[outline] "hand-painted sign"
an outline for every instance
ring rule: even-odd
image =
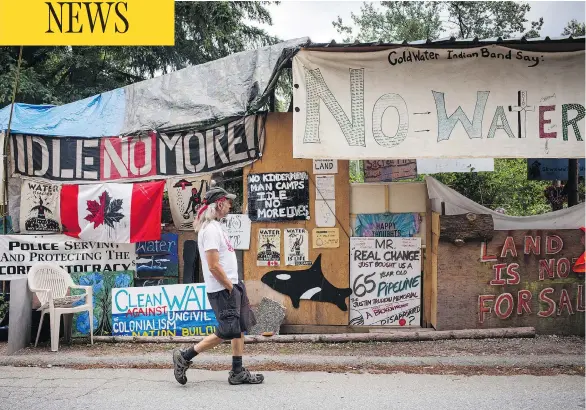
[[[136,266],[137,276],[141,279],[168,277],[178,277],[178,235],[174,233],[161,233],[161,240],[141,242],[136,243]]]
[[[420,225],[420,216],[416,213],[386,213],[382,214],[358,214],[356,220],[355,232],[354,236],[361,237],[410,237],[419,233]]]
[[[194,284],[186,284],[112,289],[112,336],[194,336],[207,335],[213,333],[217,325],[216,318],[207,297],[205,284],[198,283]]]
[[[540,159],[532,158],[527,160],[527,164],[528,168],[527,177],[530,180],[568,180],[569,159],[557,159],[538,158]],[[579,176],[585,177],[585,160],[581,158],[578,162],[579,166]]]
[[[63,267],[70,273],[81,272],[120,271],[134,270],[136,256],[134,244],[124,244],[89,242],[76,239],[60,234],[42,236],[24,235],[0,235],[0,280],[8,280],[25,277],[33,264],[40,262],[51,262]]]
[[[351,237],[350,242],[350,284],[352,288],[352,294],[350,298],[350,325],[381,325],[420,326],[421,298],[421,238],[363,238]]]
[[[364,178],[365,182],[382,182],[397,181],[405,179],[415,178],[417,175],[417,163],[415,159],[407,159],[403,160],[368,160],[364,161]]]
[[[207,175],[200,177],[186,177],[178,179],[173,179],[167,180],[166,186],[169,197],[169,203],[174,225],[179,230],[184,230],[193,231],[193,221],[201,207],[211,179],[211,175]]]
[[[238,166],[243,166],[260,158],[264,137],[264,126],[266,117],[262,115],[252,115],[209,130],[187,130],[167,133],[151,132],[136,136],[99,138],[34,136],[17,134],[11,136],[12,174],[61,181],[82,181],[87,182],[129,180],[163,179],[172,176],[207,174]]]
[[[372,159],[533,157],[566,158],[578,155],[584,158],[585,100],[584,51],[547,53],[519,50],[493,45],[466,49],[419,49],[407,47],[364,53],[346,52],[336,53],[302,50],[293,58],[293,96],[295,108],[293,115],[293,158]],[[392,121],[384,119],[385,113],[392,112],[395,117]]]
[[[419,175],[424,174],[432,174],[454,172],[462,173],[467,172],[471,172],[494,171],[494,158],[477,158],[473,159],[469,159],[417,159],[417,172]]]
[[[277,221],[306,220],[310,218],[309,209],[309,193],[308,174],[305,172],[289,172],[285,173],[272,173],[248,174],[248,213],[251,221]]]

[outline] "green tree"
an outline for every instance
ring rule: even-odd
[[[576,20],[577,19],[573,19],[569,22],[568,22],[562,33],[562,35],[567,36],[567,35],[578,36],[584,36],[586,31],[586,26],[584,22],[581,23]]]
[[[356,40],[365,42],[374,41],[412,41],[430,38],[435,39],[447,34],[460,38],[468,38],[477,37],[482,38],[499,37],[508,38],[517,33],[525,33],[530,37],[538,37],[543,23],[543,18],[530,23],[530,29],[526,33],[528,20],[525,15],[532,9],[528,3],[508,1],[466,1],[418,2],[414,1],[396,2],[381,2],[382,9],[377,8],[371,3],[364,3],[359,14],[351,13],[351,18],[357,29],[357,33],[351,26],[345,25],[340,17],[332,23],[339,33],[344,36],[344,41]]]
[[[61,104],[73,101],[186,67],[207,62],[241,51],[275,43],[279,40],[269,35],[253,23],[273,24],[266,6],[267,2],[175,2],[175,46],[164,47],[24,47],[19,90],[17,101],[36,104],[42,103]],[[18,57],[19,47],[0,47],[0,107],[10,104]]]

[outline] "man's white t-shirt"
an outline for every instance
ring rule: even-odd
[[[220,222],[216,221],[209,221],[200,231],[198,235],[198,247],[201,260],[204,279],[206,286],[206,291],[209,293],[220,291],[225,289],[223,285],[214,277],[209,268],[205,252],[209,250],[217,250],[219,253],[219,261],[229,280],[234,284],[238,284],[238,270],[236,254],[230,242],[228,237],[224,231]]]

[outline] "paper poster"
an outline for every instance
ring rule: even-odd
[[[60,185],[35,182],[36,181],[23,180],[21,189],[20,222],[21,233],[47,233],[58,232],[61,230],[60,209],[59,203],[60,195]]]
[[[414,178],[417,176],[417,163],[415,159],[408,159],[404,160],[368,160],[364,161],[364,182],[388,182]]]
[[[234,249],[241,250],[248,250],[250,247],[251,221],[247,214],[229,214],[220,221]]]
[[[316,200],[335,200],[335,176],[331,175],[317,175],[315,179],[316,187]]]
[[[337,174],[338,172],[337,160],[319,159],[313,159],[313,174]]]
[[[419,233],[420,227],[420,215],[417,213],[384,213],[382,214],[358,214],[356,218],[356,223],[354,236],[359,237],[410,237]]]
[[[259,229],[258,233],[257,250],[257,266],[280,266],[280,251],[281,233],[280,229]]]
[[[300,228],[293,228],[284,230],[284,240],[285,262],[286,265],[291,266],[310,265],[313,263],[309,260],[308,241],[308,233],[306,229]]]
[[[315,200],[316,216],[316,227],[333,227],[336,225],[335,210],[335,200]]]
[[[421,298],[421,238],[375,238],[354,237],[350,239],[350,284],[352,288],[352,294],[350,298],[350,325],[420,326]]]
[[[337,248],[340,246],[339,233],[339,228],[316,228],[312,230],[313,248]]]
[[[209,186],[211,175],[207,175],[202,177],[186,177],[179,179],[171,179],[167,180],[166,186],[169,197],[169,203],[175,227],[179,230],[193,230],[193,220],[202,204],[202,201]]]
[[[309,176],[307,172],[287,172],[283,173],[272,173],[248,174],[248,215],[252,221],[264,221],[268,222],[275,221],[310,220],[309,205],[309,186],[308,182]]]

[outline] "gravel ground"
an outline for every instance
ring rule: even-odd
[[[471,339],[407,342],[339,343],[334,344],[316,343],[276,343],[246,344],[245,351],[247,355],[301,355],[388,357],[397,356],[433,356],[440,357],[463,356],[524,356],[562,354],[585,355],[585,340],[581,337],[538,336],[534,338],[502,339]],[[178,346],[184,345],[172,343],[102,343],[91,345],[80,343],[69,345],[61,344],[59,350],[61,354],[74,356],[78,355],[91,356],[109,356],[118,354],[127,356],[132,354],[141,355],[147,353],[169,351]],[[39,354],[48,350],[48,344],[39,344],[38,348],[30,347],[20,351],[19,355]],[[217,354],[228,353],[231,349],[227,343],[213,349],[210,353]],[[0,343],[0,356],[5,355],[6,343]]]

